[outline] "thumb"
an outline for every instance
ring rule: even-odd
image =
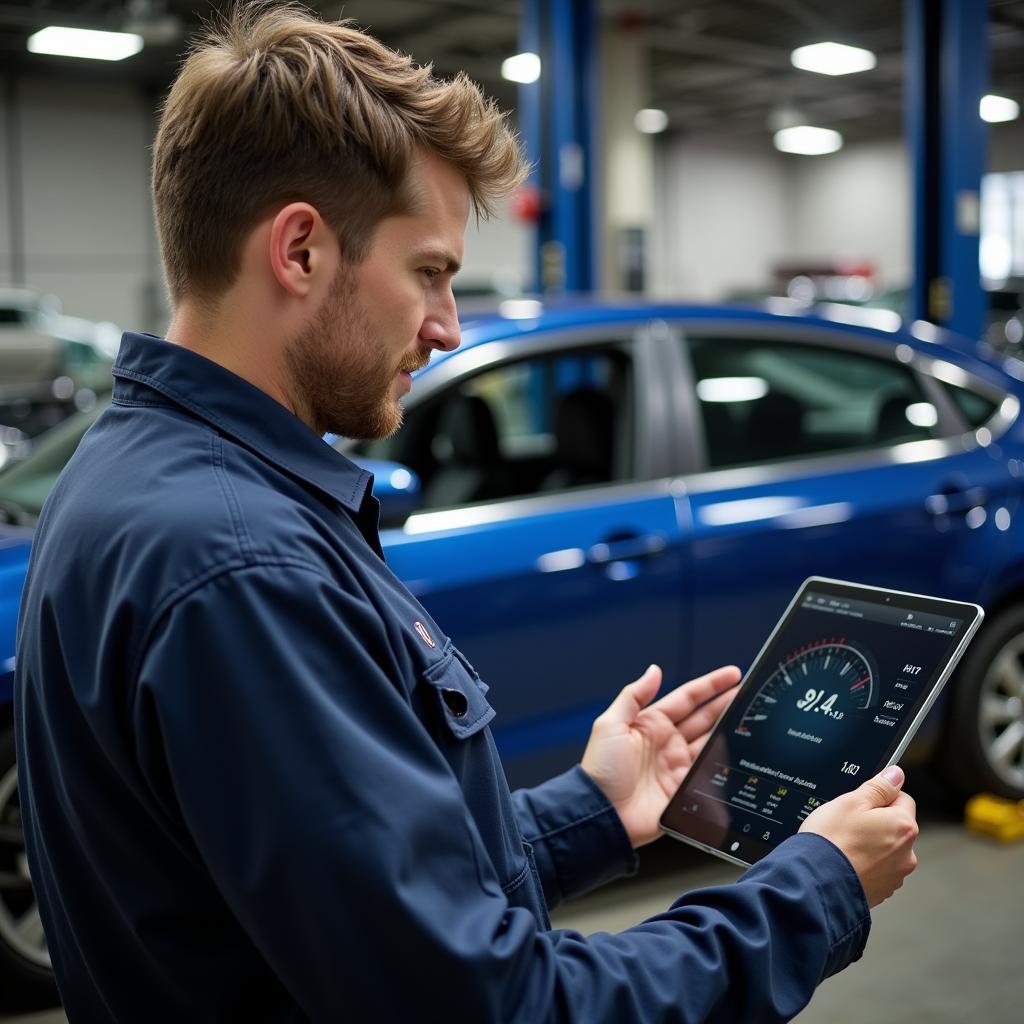
[[[905,778],[903,770],[897,765],[890,765],[873,778],[862,784],[859,791],[867,804],[874,807],[885,807],[893,803],[902,788]]]
[[[662,672],[659,666],[651,664],[638,679],[624,687],[601,717],[607,722],[619,722],[628,723],[633,721],[638,713],[655,697],[662,680]]]

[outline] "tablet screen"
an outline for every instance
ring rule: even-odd
[[[753,863],[795,832],[817,805],[857,786],[898,756],[928,709],[983,615],[977,606],[812,578],[806,582],[752,667],[741,688],[661,819],[668,832],[738,861]]]

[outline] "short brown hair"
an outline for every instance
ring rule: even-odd
[[[324,23],[293,2],[239,3],[194,44],[164,104],[154,150],[153,173],[154,205],[168,285],[174,303],[187,295],[206,302],[217,299],[238,277],[243,239],[267,212],[294,200],[313,204],[338,236],[344,257],[357,262],[364,256],[378,221],[409,206],[405,186],[414,151],[424,148],[451,162],[466,178],[476,215],[490,215],[494,201],[521,182],[525,169],[517,143],[502,114],[462,72],[449,82],[436,79],[430,66],[421,67],[346,22]]]

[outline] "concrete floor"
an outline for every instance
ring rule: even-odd
[[[1004,846],[967,833],[958,821],[942,812],[921,808],[922,832],[917,844],[920,866],[900,891],[875,912],[872,933],[863,959],[823,985],[798,1020],[805,1024],[1019,1024],[1024,1006],[1024,966],[1020,955],[1024,921],[1024,842]],[[643,853],[640,875],[570,904],[555,915],[555,927],[571,927],[583,931],[620,930],[664,909],[683,890],[734,880],[739,870],[666,838]],[[65,1024],[66,1017],[59,1011],[25,1016],[0,1018],[6,1024]]]

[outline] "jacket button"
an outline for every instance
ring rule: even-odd
[[[446,706],[453,716],[457,718],[461,718],[465,716],[468,710],[468,702],[466,697],[463,693],[455,689],[445,688],[441,690],[442,698]]]

